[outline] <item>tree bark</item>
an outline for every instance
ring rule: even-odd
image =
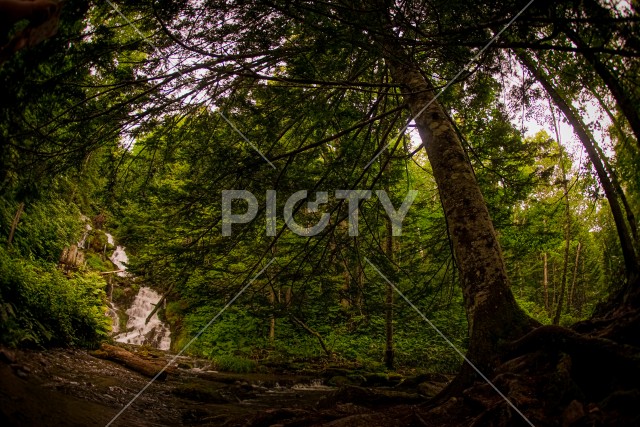
[[[23,201],[19,205],[11,225],[10,234],[9,232],[8,243],[7,241],[8,246],[11,246],[13,241],[16,229],[22,215],[23,214],[25,205]]]
[[[566,169],[564,161],[565,155],[565,151],[561,143],[561,139],[555,113],[551,100],[548,100],[552,114],[553,122],[559,153],[559,163],[562,176],[562,183],[563,195],[565,203],[565,217],[564,232],[565,244],[563,262],[563,266],[558,300],[554,317],[552,323],[557,326],[560,320],[566,288],[569,257],[571,238],[571,215],[568,183]]]
[[[269,293],[268,297],[272,312],[269,317],[269,343],[272,349],[275,344],[275,328],[276,326],[275,315],[273,312],[275,309],[275,304],[276,300],[275,296],[275,292],[272,286],[269,289]]]
[[[446,217],[454,254],[460,273],[461,283],[470,336],[467,356],[482,371],[490,372],[498,363],[500,342],[519,338],[533,327],[534,323],[518,306],[511,291],[500,246],[484,199],[458,136],[439,103],[434,99],[435,91],[432,83],[424,78],[418,67],[395,41],[391,34],[383,43],[383,55],[394,81],[400,84],[402,95],[413,116],[432,168]],[[472,374],[465,363],[463,369]]]
[[[567,304],[566,313],[569,314],[574,301],[574,295],[577,278],[580,251],[581,249],[581,243],[579,240],[576,251],[576,255],[573,274],[572,283],[569,293],[568,298]]]
[[[123,348],[103,343],[99,349],[92,353],[96,357],[113,361],[118,363],[136,372],[148,377],[155,377],[162,369],[166,364],[159,360],[148,360],[128,351]],[[175,368],[170,367],[164,371],[158,379],[165,379],[168,373],[174,372]]]
[[[559,292],[555,315],[553,319],[553,324],[558,325],[560,320],[566,287],[571,237],[571,215],[569,197],[569,192],[567,182],[566,171],[563,162],[563,149],[559,142],[560,152],[561,152],[560,159],[563,177],[562,184],[565,202],[565,223],[564,230],[565,244],[563,262],[563,267]]]
[[[599,145],[595,143],[595,147],[603,163],[605,169],[611,180],[612,184],[618,195],[624,209],[632,237],[635,242],[638,243],[637,223],[632,209],[628,202],[627,198],[614,170],[613,170],[607,157]]]
[[[595,146],[614,187],[618,194],[624,208],[632,236],[636,244],[639,242],[637,222],[632,208],[629,203],[624,190],[618,179],[618,175],[612,167],[608,158],[600,146],[596,144]],[[597,90],[590,88],[590,92],[598,101],[602,109],[604,109],[613,124],[620,134],[620,137],[625,139],[621,142],[626,145],[629,139],[630,139],[620,125],[618,120],[614,115],[602,97],[598,94]]]
[[[545,251],[543,254],[543,288],[544,296],[545,312],[550,313],[549,303],[548,282],[548,263],[547,254]]]
[[[515,51],[523,64],[545,89],[556,105],[564,114],[582,143],[595,169],[610,206],[616,227],[624,259],[627,279],[628,283],[634,283],[638,276],[638,263],[632,239],[628,229],[618,200],[617,193],[604,167],[595,147],[596,144],[593,137],[573,108],[560,94],[549,78],[545,75],[528,55],[522,51]]]

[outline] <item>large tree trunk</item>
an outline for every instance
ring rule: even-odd
[[[612,168],[608,158],[600,146],[596,143],[595,147],[602,161],[604,167],[611,180],[612,184],[618,195],[624,209],[632,237],[633,237],[634,242],[638,243],[637,224],[632,208],[629,204],[625,193],[614,169]]]
[[[625,210],[630,229],[635,242],[637,244],[639,240],[637,223],[634,212],[629,203],[624,190],[621,185],[616,172],[612,167],[608,158],[599,145],[596,145],[596,148],[605,168],[611,179],[613,185],[619,196]],[[598,94],[597,90],[590,88],[590,92],[598,101],[601,108],[605,111],[618,132],[623,139],[622,143],[623,145],[627,144],[630,138],[629,137],[622,128],[617,118],[613,113],[603,98]]]
[[[559,163],[562,176],[562,185],[565,207],[565,217],[564,232],[565,244],[563,262],[563,266],[559,294],[555,314],[553,318],[553,325],[559,325],[565,294],[567,280],[567,276],[569,257],[571,238],[571,215],[568,183],[566,169],[564,161],[565,157],[565,151],[561,143],[561,139],[558,125],[551,101],[549,101],[552,114],[554,128],[559,151]]]
[[[582,143],[595,169],[610,206],[619,238],[624,259],[628,283],[634,283],[638,275],[638,264],[632,239],[626,224],[624,216],[614,187],[604,167],[595,147],[595,142],[592,135],[569,103],[563,98],[550,80],[526,53],[517,50],[519,59],[544,88],[553,100],[556,105],[564,114]]]
[[[562,186],[564,194],[565,206],[565,219],[564,232],[565,244],[563,262],[563,267],[556,311],[553,320],[553,324],[558,325],[560,321],[566,288],[569,257],[571,238],[571,215],[569,197],[569,189],[567,183],[566,169],[565,169],[563,161],[564,161],[563,149],[558,140],[558,144],[560,149],[560,161],[562,173]]]
[[[417,65],[404,54],[400,46],[388,41],[383,44],[383,54],[395,82],[400,84],[403,97],[415,119],[416,125],[426,150],[438,188],[447,222],[455,258],[460,271],[461,282],[470,335],[467,357],[482,371],[491,371],[499,361],[499,343],[518,338],[531,329],[534,324],[518,306],[511,292],[501,251],[486,204],[459,138],[448,118],[438,102],[434,101],[435,91],[432,83],[423,77]],[[471,374],[465,363],[464,369]]]

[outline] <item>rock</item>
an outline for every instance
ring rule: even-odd
[[[172,390],[173,394],[192,400],[200,402],[219,404],[225,404],[230,403],[229,400],[222,395],[219,390],[201,383],[191,383],[187,384],[183,384],[178,386]]]
[[[16,375],[20,378],[24,379],[28,377],[28,375],[24,370],[20,369],[16,369],[15,372]]]
[[[178,368],[182,369],[186,369],[188,370],[193,369],[193,364],[188,362],[178,362],[177,365]]]
[[[362,385],[366,382],[366,378],[363,376],[359,374],[352,374],[347,376],[347,378],[353,386],[354,385],[358,385],[358,386]]]
[[[414,404],[423,402],[424,398],[416,394],[402,392],[389,390],[373,390],[366,388],[354,386],[344,386],[335,392],[322,398],[318,403],[318,408],[330,408],[342,403],[353,403],[360,406],[376,408],[380,406],[399,404]]]
[[[584,408],[582,403],[576,400],[572,400],[569,404],[564,411],[562,415],[562,423],[563,427],[567,427],[572,425],[580,420],[585,417],[585,413]]]
[[[358,386],[363,384],[365,381],[364,377],[356,375],[349,375],[348,377],[344,376],[335,376],[331,378],[326,383],[331,386],[341,387],[350,385],[354,385]]]
[[[23,379],[27,378],[29,373],[31,372],[30,368],[27,367],[19,364],[14,363],[10,365],[15,375]]]
[[[386,374],[382,373],[368,373],[364,375],[366,381],[364,385],[370,387],[389,386],[389,380]]]
[[[347,369],[337,368],[333,367],[330,367],[325,369],[322,373],[323,377],[327,378],[331,378],[337,376],[347,377],[348,376],[353,373],[353,372]]]
[[[438,383],[433,381],[426,381],[419,384],[417,388],[420,394],[426,397],[431,398],[437,395],[447,384],[442,383]]]
[[[415,376],[406,378],[396,386],[403,389],[410,388],[417,388],[419,384],[426,382],[442,383],[447,384],[450,380],[450,378],[443,374],[435,373],[426,373]]]
[[[16,362],[16,359],[15,352],[5,348],[0,348],[0,361],[11,364]]]

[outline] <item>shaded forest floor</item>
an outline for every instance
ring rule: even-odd
[[[450,378],[435,374],[408,379],[376,373],[357,374],[349,370],[337,368],[291,373],[276,368],[264,373],[241,374],[216,372],[206,369],[205,361],[186,358],[165,379],[154,382],[122,415],[113,425],[132,426],[222,425],[227,426],[310,425],[318,424],[339,425],[353,425],[356,420],[369,426],[382,425],[403,425],[379,412],[384,408],[397,407],[403,413],[426,401],[426,395],[433,395],[442,389]],[[0,354],[0,426],[105,426],[145,385],[149,378],[111,361],[95,357],[89,351],[73,349],[53,349],[45,351],[1,349]],[[161,352],[156,351],[145,356],[151,360],[168,358]],[[323,386],[325,382],[342,384],[342,388]]]
[[[338,367],[293,372],[272,367],[256,374],[235,374],[214,372],[197,359],[181,359],[165,380],[155,382],[112,425],[133,426],[307,426],[518,426],[522,425],[575,427],[588,426],[640,426],[640,361],[637,311],[621,313],[614,319],[585,322],[571,330],[553,326],[542,326],[512,345],[491,380],[527,418],[531,425],[484,381],[476,381],[453,393],[439,393],[451,378],[436,374],[405,378],[398,376],[349,371]],[[0,349],[0,424],[4,426],[103,426],[146,385],[148,378],[111,361],[95,357],[87,350],[55,349],[44,351]],[[162,364],[171,356],[160,352],[145,352],[139,357]],[[328,388],[320,383],[336,385]]]

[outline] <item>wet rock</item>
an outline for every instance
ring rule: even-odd
[[[324,370],[322,374],[326,378],[331,378],[337,376],[347,377],[349,375],[353,373],[353,372],[347,369],[333,367],[329,367]]]
[[[219,404],[225,404],[230,403],[230,400],[225,397],[221,394],[220,390],[208,385],[199,383],[189,383],[187,384],[182,384],[173,389],[173,393],[177,396],[200,402]]]
[[[27,367],[20,364],[16,364],[14,363],[10,365],[10,366],[16,376],[23,379],[27,378],[29,373],[31,372],[30,368]]]
[[[426,373],[415,376],[406,378],[396,386],[399,389],[405,389],[416,388],[422,383],[427,382],[442,383],[446,384],[450,381],[449,377],[443,374],[435,373]]]
[[[402,382],[404,378],[400,375],[396,374],[374,373],[368,373],[364,375],[365,381],[363,385],[369,387],[392,387],[396,386]]]
[[[437,395],[446,385],[445,383],[439,383],[431,381],[426,381],[419,384],[417,388],[420,394],[426,397],[431,398]]]
[[[360,386],[366,382],[365,378],[359,375],[351,375],[347,376],[335,376],[331,378],[326,383],[331,386],[340,387],[349,385]]]

